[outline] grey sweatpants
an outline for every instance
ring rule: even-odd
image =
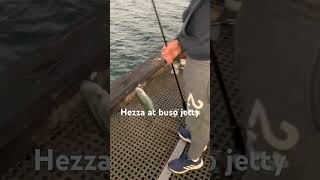
[[[186,123],[187,127],[191,133],[191,143],[188,154],[188,157],[192,159],[196,159],[200,157],[205,147],[209,143],[210,133],[210,72],[210,61],[208,60],[205,61],[195,60],[188,58],[184,71],[184,75],[185,89],[187,97],[187,106],[189,110],[199,110],[201,114],[197,117],[193,116],[186,116]]]

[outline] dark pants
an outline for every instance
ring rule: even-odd
[[[264,151],[275,156],[286,156],[286,168],[279,177],[274,177],[275,172],[262,170],[258,171],[249,169],[243,180],[249,180],[292,179],[297,180],[318,179],[320,156],[320,130],[319,126],[320,116],[320,16],[310,10],[304,7],[286,3],[287,1],[277,1],[277,3],[266,1],[246,0],[243,5],[236,27],[236,68],[239,74],[240,82],[241,99],[243,111],[239,123],[245,136],[247,152],[260,152]]]

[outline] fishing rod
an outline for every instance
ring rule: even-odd
[[[164,43],[167,48],[167,42],[162,26],[157,10],[154,0],[151,0],[155,14],[157,18],[158,23],[161,33],[163,40]],[[187,107],[184,99],[182,93],[179,83],[174,67],[172,62],[171,66],[172,70],[173,71],[177,86],[178,86],[178,88],[182,101],[183,109],[186,110],[187,110]]]
[[[224,102],[231,121],[233,124],[237,124],[237,122],[235,114],[233,111],[231,103],[231,100],[229,95],[225,84],[223,78],[222,72],[220,66],[218,62],[218,58],[216,55],[216,53],[213,47],[213,41],[210,41],[210,59],[212,59],[214,72],[218,81],[218,83],[220,87],[222,93],[222,97]],[[244,151],[243,147],[244,143],[242,139],[240,138],[238,138],[236,142],[237,147],[241,148],[240,149],[240,153],[244,155]],[[241,131],[239,127],[240,126],[237,126],[233,127],[237,136],[235,137],[241,137]]]

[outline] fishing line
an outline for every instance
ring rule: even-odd
[[[164,44],[165,44],[166,47],[167,45],[167,43],[164,33],[161,23],[157,10],[154,0],[150,0],[152,1],[153,8],[155,12],[155,14],[157,18],[158,24],[160,29]],[[182,93],[178,80],[173,64],[172,62],[171,66],[173,73],[174,71],[174,75],[176,82],[176,83],[178,87],[179,92],[182,100],[183,109],[186,110],[187,110],[186,104],[184,99]]]

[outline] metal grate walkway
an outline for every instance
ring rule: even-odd
[[[54,117],[59,119],[59,125],[51,132],[47,138],[36,141],[32,148],[41,149],[41,154],[42,156],[46,155],[48,149],[53,149],[53,155],[64,155],[68,156],[73,155],[90,155],[95,156],[107,154],[107,144],[105,135],[99,134],[99,129],[85,102],[77,95],[66,105],[62,107],[62,112],[58,113],[59,117]],[[104,180],[109,179],[109,171],[98,171],[100,170],[92,171],[60,171],[55,168],[51,171],[47,171],[47,165],[42,164],[40,172],[35,170],[34,159],[34,150],[25,157],[25,159],[17,163],[16,167],[11,169],[1,177],[1,180],[76,180]],[[78,165],[85,167],[89,161],[82,159]],[[74,163],[71,159],[69,163]]]
[[[212,96],[211,107],[214,107],[211,111],[211,148],[213,151],[214,156],[216,156],[217,152],[226,152],[230,148],[236,154],[241,153],[243,145],[241,140],[240,134],[237,130],[237,124],[232,119],[228,112],[227,107],[224,101],[221,88],[218,81],[217,74],[214,70],[213,72],[214,66],[211,69],[211,98]],[[234,115],[235,120],[239,120],[240,112],[239,85],[238,78],[235,73],[234,66],[233,47],[234,39],[233,34],[234,26],[226,24],[221,26],[221,30],[220,35],[218,39],[213,45],[217,58],[217,62],[220,68],[221,74],[226,90],[228,94],[228,98]],[[237,172],[230,177],[225,177],[221,179],[240,179],[241,175]],[[215,64],[211,63],[212,67]]]
[[[179,128],[184,126],[184,119],[156,116],[150,121],[142,117],[135,117],[121,116],[119,112],[114,113],[111,118],[111,180],[121,180],[125,179],[134,180],[156,180],[160,175],[175,147],[179,139],[177,132]],[[231,121],[222,98],[221,91],[215,73],[211,71],[212,75],[211,88],[213,103],[211,106],[213,108],[211,124],[211,150],[205,152],[203,156],[205,163],[204,167],[200,170],[190,171],[182,175],[176,175],[172,174],[170,180],[204,180],[209,179],[212,172],[210,169],[211,163],[209,156],[217,149],[223,151],[229,148],[238,149],[234,140],[235,133],[233,133],[235,125]],[[239,116],[239,105],[237,97],[238,91],[237,80],[233,70],[232,27],[227,26],[223,28],[221,38],[215,46],[218,53],[219,61],[225,82],[232,102],[231,103],[236,115]],[[181,109],[181,102],[173,76],[168,68],[163,74],[149,82],[144,89],[151,98],[155,104],[155,109],[160,108],[166,110]],[[135,96],[121,107],[130,110],[144,110],[138,98]],[[181,73],[178,77],[183,89],[183,83]],[[188,146],[184,149],[187,150]]]
[[[211,113],[212,120],[211,118],[212,135],[211,139],[213,139],[212,144],[212,148],[221,150],[225,151],[229,148],[236,150],[240,149],[236,144],[235,139],[239,137],[234,133],[234,129],[237,125],[232,121],[227,111],[227,108],[224,102],[221,89],[217,79],[217,75],[215,71],[212,70],[215,68],[211,67],[211,88],[212,104],[213,110]],[[221,29],[221,33],[219,38],[217,42],[213,45],[216,52],[217,60],[222,74],[222,78],[224,82],[229,98],[232,110],[234,114],[236,119],[238,119],[240,114],[239,86],[237,76],[234,70],[233,51],[233,25],[222,25]],[[211,65],[213,66],[213,62]]]
[[[180,127],[184,126],[184,119],[162,116],[156,116],[150,121],[143,117],[135,117],[121,116],[120,111],[113,114],[111,120],[111,179],[114,180],[119,179],[140,180],[144,179],[149,180],[156,180],[161,173],[173,151],[179,139],[177,131]],[[181,101],[173,75],[170,73],[170,69],[168,67],[164,73],[149,82],[144,90],[150,96],[154,103],[155,109],[170,110],[183,108],[181,106]],[[189,172],[184,175],[176,176],[171,176],[171,179],[185,179],[188,177],[193,177],[204,180],[209,178],[209,173],[205,170],[209,168],[210,162],[207,157],[209,153],[207,151],[204,155],[205,163],[203,170],[199,171]],[[144,110],[137,96],[135,96],[122,108],[126,108],[129,110]],[[184,84],[180,73],[178,76],[182,89]]]

